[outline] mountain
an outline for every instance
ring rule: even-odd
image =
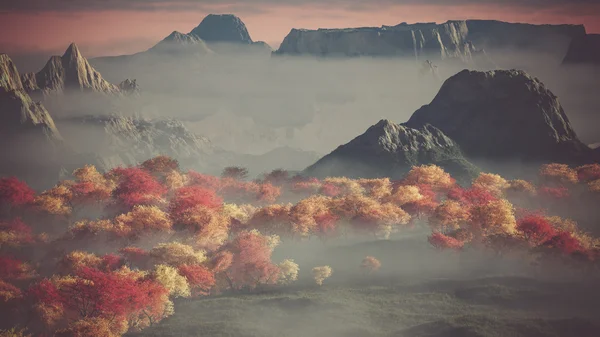
[[[34,102],[26,92],[17,69],[11,59],[5,54],[0,54],[0,142],[5,145],[0,151],[0,176],[9,176],[14,175],[26,180],[34,186],[40,186],[51,179],[55,181],[58,177],[60,162],[59,157],[66,148],[61,135],[56,127],[52,118],[42,104]]]
[[[147,53],[169,54],[174,55],[203,55],[212,54],[213,52],[206,44],[204,41],[195,35],[191,34],[185,34],[175,31],[168,36],[153,47],[148,50]]]
[[[500,49],[514,49],[548,53],[554,54],[560,58],[564,56],[570,42],[575,38],[585,36],[586,32],[584,25],[572,25],[566,24],[554,25],[544,24],[540,25],[521,23],[512,23],[493,20],[466,20],[468,32],[467,38],[478,46],[492,53]]]
[[[61,94],[67,91],[74,92],[94,92],[108,94],[116,94],[120,93],[119,88],[103,79],[100,73],[91,66],[87,59],[83,57],[75,43],[72,43],[62,56],[52,56],[43,69],[39,72],[35,74],[23,74],[22,79],[28,92],[34,95],[42,94],[44,96],[56,94]]]
[[[289,54],[293,55],[308,54],[320,56],[397,56],[410,58],[439,60],[444,59],[460,59],[469,62],[472,53],[476,51],[466,38],[468,31],[465,21],[450,21],[443,24],[427,23],[410,25],[403,23],[396,26],[383,26],[379,28],[331,29],[306,30],[302,29],[294,29],[288,34],[275,54],[278,55]]]
[[[515,49],[550,52],[562,58],[571,40],[576,37],[585,35],[585,28],[580,25],[534,25],[485,20],[467,20],[465,21],[451,21],[441,24],[431,23],[401,24],[394,26],[371,27],[343,29],[320,29],[316,30],[292,29],[275,54],[299,55],[304,54],[319,56],[396,56],[413,58],[438,60],[451,59],[470,60],[475,53],[481,59],[481,50],[492,51],[511,48]]]
[[[220,15],[210,14],[205,17],[199,25],[190,32],[190,35],[194,35],[203,40],[210,43],[221,42],[250,44],[254,43],[245,25],[239,17],[231,14],[224,14]]]
[[[567,53],[563,61],[563,64],[589,64],[600,65],[600,34],[588,34],[583,36],[579,36],[572,40]]]
[[[400,178],[415,165],[434,164],[443,168],[462,182],[469,182],[478,172],[477,168],[464,158],[458,145],[437,128],[430,125],[425,125],[419,128],[412,128],[385,120],[382,120],[348,143],[339,147],[306,169],[303,174],[319,177],[343,175],[353,177],[383,177]]]
[[[580,141],[572,127],[558,99],[542,82],[522,71],[509,70],[483,72],[464,70],[445,81],[438,93],[430,104],[424,106],[415,112],[405,125],[416,129],[430,124],[438,128],[456,142],[469,159],[537,161],[555,161],[569,163],[587,162],[592,150]]]

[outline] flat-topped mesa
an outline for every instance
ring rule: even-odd
[[[280,55],[298,55],[307,54],[321,56],[394,56],[416,58],[429,58],[434,60],[447,59],[457,59],[470,60],[473,46],[466,40],[467,30],[465,22],[455,22],[448,22],[440,25],[428,24],[385,26],[378,28],[331,29],[303,30],[294,29],[288,34],[275,54]]]
[[[245,25],[239,17],[231,14],[223,14],[219,15],[215,14],[207,15],[200,24],[190,32],[190,35],[194,35],[209,43],[223,42],[228,43],[252,44],[253,42]]]
[[[600,65],[600,34],[586,34],[588,35],[580,36],[572,40],[566,55],[563,61],[563,64],[568,65],[584,64],[595,65]]]
[[[586,31],[584,25],[558,24],[560,25],[542,24],[512,23],[493,20],[466,20],[467,27],[469,32],[468,38],[472,41],[479,47],[489,51],[506,48],[542,52],[549,52],[554,54],[561,58],[564,56],[569,44],[572,39],[586,35]]]
[[[104,80],[99,72],[94,69],[82,55],[75,43],[72,43],[62,56],[52,56],[43,69],[34,75],[30,74],[23,74],[22,79],[26,84],[25,86],[29,93],[40,93],[47,95],[68,91],[89,92],[98,92],[108,94],[119,94],[118,87]]]
[[[410,127],[417,128],[430,124],[438,128],[455,141],[461,148],[468,158],[487,160],[554,161],[569,163],[587,162],[592,150],[579,140],[556,96],[537,79],[522,71],[509,70],[482,72],[465,70],[450,78],[445,82],[432,102],[416,111],[405,125]]]
[[[496,21],[474,20],[448,21],[442,24],[431,23],[401,24],[394,26],[370,27],[339,29],[320,29],[314,30],[292,29],[275,54],[280,55],[348,56],[393,56],[438,59],[469,59],[475,50],[474,46],[481,49],[513,48],[550,50],[563,56],[567,45],[575,36],[586,35],[584,26],[564,25],[539,25],[517,24]],[[563,41],[560,43],[548,43],[553,41]]]
[[[328,155],[322,158],[303,172],[307,175],[321,177],[335,175],[346,175],[352,177],[387,177],[398,178],[410,170],[413,165],[434,164],[440,166],[463,181],[467,182],[477,173],[478,169],[464,158],[458,145],[438,129],[428,124],[419,128],[411,128],[385,120],[382,120],[348,143],[340,146]]]

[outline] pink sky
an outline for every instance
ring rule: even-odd
[[[0,52],[45,52],[58,53],[64,50],[70,42],[76,42],[87,56],[129,54],[147,49],[175,30],[188,33],[209,13],[232,13],[238,15],[246,24],[253,39],[265,41],[276,48],[292,28],[331,28],[393,25],[403,22],[443,22],[450,19],[493,19],[513,22],[585,24],[588,33],[600,33],[600,19],[596,14],[600,6],[588,11],[572,6],[563,9],[555,7],[547,10],[468,5],[401,5],[355,10],[332,9],[324,6],[306,6],[298,7],[271,6],[268,10],[260,10],[244,8],[213,8],[209,11],[170,11],[166,9],[138,11],[124,10],[114,11],[29,12],[0,12]]]

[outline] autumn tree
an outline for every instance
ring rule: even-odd
[[[435,230],[446,232],[457,229],[465,225],[469,217],[468,208],[458,202],[451,199],[448,199],[437,207],[428,220],[431,227]]]
[[[600,164],[596,163],[592,164],[590,164],[581,166],[576,168],[577,176],[579,181],[581,182],[588,183],[594,181],[600,180]]]
[[[177,267],[177,266],[185,264],[194,265],[199,265],[206,261],[206,256],[204,251],[195,251],[193,247],[177,242],[172,242],[168,243],[162,243],[152,249],[149,254],[150,256],[156,264],[163,264]]]
[[[204,296],[210,294],[210,290],[215,284],[215,280],[214,273],[207,268],[203,266],[199,265],[184,265],[179,265],[178,270],[181,275],[185,277],[190,287],[191,292],[192,296]]]
[[[118,216],[113,220],[114,225],[120,234],[120,236],[126,237],[130,239],[139,239],[143,234],[160,233],[169,233],[172,229],[173,225],[169,215],[156,206],[135,205],[130,212]]]
[[[179,165],[178,161],[167,156],[162,155],[147,160],[143,162],[140,166],[145,170],[155,175],[163,176],[173,171],[179,171]]]
[[[571,168],[565,164],[551,163],[553,164],[546,164],[541,166],[539,174],[543,181],[547,183],[562,184],[574,184],[578,182],[578,176],[577,171]]]
[[[190,285],[188,283],[186,277],[179,274],[178,270],[170,266],[166,265],[157,265],[152,273],[152,278],[155,280],[168,290],[170,295],[174,297],[190,297],[191,295]]]
[[[536,214],[532,214],[518,220],[516,229],[531,245],[536,246],[548,240],[556,234],[556,230],[555,230],[550,222],[544,217]]]
[[[506,189],[510,187],[510,183],[499,175],[487,173],[481,173],[473,182],[472,187],[477,188],[488,191],[493,195],[497,197],[501,197]]]
[[[459,250],[463,247],[464,243],[457,239],[453,237],[443,234],[439,232],[433,232],[428,238],[428,242],[435,248],[441,250],[449,249],[454,250]]]
[[[221,246],[229,237],[230,220],[219,208],[219,210],[202,205],[197,205],[184,211],[178,215],[178,229],[186,229],[191,232],[194,236],[195,245],[200,248],[210,251],[214,250]]]
[[[118,204],[123,206],[128,209],[132,209],[135,205],[153,205],[160,202],[167,189],[159,183],[149,172],[143,169],[135,167],[129,168],[117,168],[110,171],[108,175],[113,177],[118,183],[116,188],[113,192],[113,196]]]
[[[293,259],[286,259],[279,263],[278,265],[280,272],[278,280],[278,283],[286,285],[291,283],[297,280],[299,271],[299,264],[295,263]]]
[[[372,256],[366,256],[362,261],[360,267],[366,274],[370,274],[375,272],[379,270],[381,266],[381,264],[379,260]]]
[[[223,169],[223,171],[221,175],[223,178],[230,178],[238,180],[243,180],[247,178],[248,174],[248,169],[247,169],[243,167],[235,166],[231,166]]]
[[[186,211],[197,206],[202,206],[214,209],[221,207],[223,202],[221,198],[217,196],[213,190],[210,190],[200,186],[189,186],[178,189],[175,194],[170,203],[169,209],[171,216],[175,222],[181,222],[183,216]]]
[[[404,179],[404,183],[408,185],[429,185],[435,190],[446,190],[455,185],[455,180],[441,168],[435,165],[423,165],[421,166],[414,166],[409,172]]]
[[[481,239],[482,237],[495,234],[506,233],[510,234],[514,233],[516,225],[516,221],[514,213],[514,208],[512,204],[506,200],[501,199],[482,204],[471,206],[468,225],[470,229],[474,234],[477,239]]]
[[[317,284],[317,285],[321,286],[322,285],[324,280],[328,278],[332,275],[332,271],[331,267],[327,266],[320,266],[318,267],[314,267],[312,270],[312,274],[314,279]]]
[[[289,180],[289,173],[287,170],[281,169],[276,169],[270,172],[271,173],[266,174],[263,180],[265,183],[269,183],[275,185],[281,185],[285,183]]]
[[[262,284],[276,284],[280,273],[279,267],[271,262],[271,256],[273,248],[273,240],[266,236],[262,235],[256,231],[243,231],[225,248],[233,253],[233,258],[230,266],[225,275],[232,289],[253,288]]]
[[[34,237],[32,229],[27,225],[20,219],[12,219],[7,221],[0,221],[0,249],[7,248],[12,248],[19,247],[24,245],[34,243]]]
[[[11,208],[24,206],[32,203],[36,193],[24,182],[19,180],[15,177],[11,177],[7,178],[0,178],[0,206],[0,212],[8,212]]]

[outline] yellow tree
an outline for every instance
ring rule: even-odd
[[[455,185],[455,180],[439,166],[433,165],[423,165],[421,166],[414,166],[409,172],[404,179],[405,184],[412,185],[428,185],[437,190],[446,190]]]
[[[501,197],[506,189],[510,187],[510,185],[507,180],[496,174],[485,173],[481,173],[473,182],[472,186],[476,188],[480,188],[489,192],[497,197]]]

